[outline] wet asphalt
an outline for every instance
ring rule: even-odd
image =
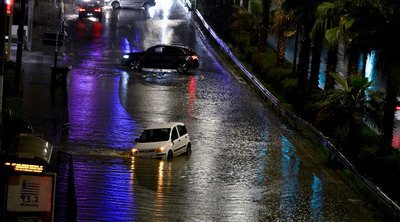
[[[192,22],[191,15],[179,1],[173,0],[159,4],[148,12],[135,9],[105,10],[102,23],[91,19],[78,20],[75,14],[67,14],[68,35],[59,53],[58,67],[72,66],[68,79],[68,100],[64,101],[57,96],[52,98],[50,86],[50,68],[54,63],[54,47],[42,46],[24,54],[24,89],[25,115],[37,131],[41,133],[60,150],[70,153],[74,160],[76,191],[78,206],[78,221],[385,221],[364,195],[357,192],[334,171],[322,163],[315,151],[316,147],[300,137],[283,123],[279,119],[247,84],[242,78],[231,73],[229,68],[224,65]],[[186,123],[192,142],[192,154],[179,156],[170,161],[132,158],[124,154],[135,145],[134,140],[145,127],[154,122],[179,121]],[[199,54],[201,67],[186,74],[180,74],[170,70],[145,70],[141,72],[133,72],[121,66],[119,60],[124,52],[144,49],[158,43],[186,44]],[[36,37],[40,42],[40,33],[46,31],[46,27],[35,27]],[[69,124],[68,134],[61,134],[64,122]]]

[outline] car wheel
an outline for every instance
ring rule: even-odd
[[[113,2],[111,5],[113,9],[119,9],[120,8],[120,4],[117,2]]]
[[[187,64],[185,63],[181,63],[179,64],[177,69],[178,73],[181,73],[182,74],[187,72],[188,70]]]
[[[134,60],[130,62],[130,64],[129,68],[132,70],[142,71],[141,70],[141,62],[138,60]]]
[[[173,158],[173,154],[172,150],[169,150],[168,154],[167,155],[167,159],[171,160]]]
[[[189,142],[187,145],[186,154],[189,155],[190,155],[192,151],[191,149],[191,145]]]

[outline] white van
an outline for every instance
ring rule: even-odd
[[[163,123],[152,126],[144,129],[140,137],[135,139],[136,145],[131,151],[132,152],[132,156],[137,157],[157,158],[166,159],[171,159],[174,157],[184,153],[189,154],[191,153],[191,145],[189,135],[185,126],[184,123],[178,122],[171,122],[169,123]]]
[[[142,8],[147,9],[150,7],[155,6],[156,3],[155,0],[104,0],[104,4],[107,6],[111,6],[114,9],[118,9],[122,7],[137,8]]]

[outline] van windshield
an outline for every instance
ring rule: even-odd
[[[150,129],[144,130],[142,134],[139,139],[139,142],[146,143],[151,142],[168,141],[169,139],[170,132],[170,128],[162,128],[158,129]]]

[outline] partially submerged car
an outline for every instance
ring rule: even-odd
[[[79,19],[86,18],[90,17],[97,18],[100,23],[101,23],[103,14],[102,5],[100,2],[101,1],[82,1],[82,2],[78,4],[78,15]]]
[[[186,46],[178,45],[173,45],[159,44],[151,47],[144,51],[138,52],[133,52],[126,54],[124,54],[121,60],[122,65],[131,69],[140,71],[143,68],[173,69],[176,69],[178,73],[186,73],[188,70],[198,68],[199,66],[198,56],[193,50]]]
[[[174,157],[184,153],[189,154],[191,153],[191,145],[189,135],[185,126],[184,123],[178,122],[169,122],[155,125],[144,129],[140,137],[135,140],[136,146],[132,150],[132,156],[139,157],[155,158],[166,159],[171,159]]]
[[[106,6],[110,6],[114,9],[118,9],[122,7],[125,8],[125,7],[134,8],[143,8],[146,10],[150,7],[155,6],[156,4],[155,0],[105,0],[104,2]]]

